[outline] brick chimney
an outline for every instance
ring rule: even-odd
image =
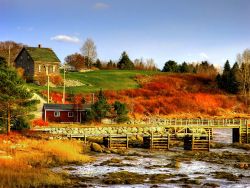
[[[43,46],[40,44],[38,44],[38,48],[41,48]]]

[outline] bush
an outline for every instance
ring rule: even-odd
[[[63,84],[63,78],[59,75],[51,75],[50,78],[50,82],[51,82],[56,85],[58,86],[62,86]]]
[[[16,119],[15,119],[13,123],[12,130],[18,130],[29,129],[30,127],[29,123],[25,118],[21,117],[20,117]]]
[[[37,126],[41,127],[48,126],[48,122],[43,121],[45,120],[39,119],[35,119],[34,121],[33,119],[32,126]]]

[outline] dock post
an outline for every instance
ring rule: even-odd
[[[128,142],[129,144],[128,138],[128,134],[126,134],[126,147],[128,150]]]
[[[86,145],[86,134],[84,134],[84,142]]]
[[[193,152],[194,144],[194,135],[192,135],[192,145],[191,148]]]
[[[167,146],[169,150],[170,146],[170,134],[168,132],[168,146]]]
[[[151,132],[151,144],[150,149],[153,149],[154,142],[153,141],[154,137],[153,139],[153,132]]]
[[[208,141],[208,151],[210,151],[210,132],[209,130]],[[212,129],[211,128],[211,130],[212,130]]]

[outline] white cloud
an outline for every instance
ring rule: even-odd
[[[99,10],[104,9],[106,9],[110,7],[110,5],[105,3],[99,2],[98,2],[94,4],[94,8]]]
[[[63,42],[78,43],[80,42],[80,39],[76,37],[72,36],[64,35],[56,35],[58,36],[51,37],[51,40],[59,41]]]
[[[199,55],[201,58],[207,60],[209,58],[207,54],[203,52],[202,51]]]

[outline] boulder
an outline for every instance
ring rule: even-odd
[[[98,144],[96,143],[92,143],[91,146],[91,150],[97,152],[103,152],[103,148]]]

